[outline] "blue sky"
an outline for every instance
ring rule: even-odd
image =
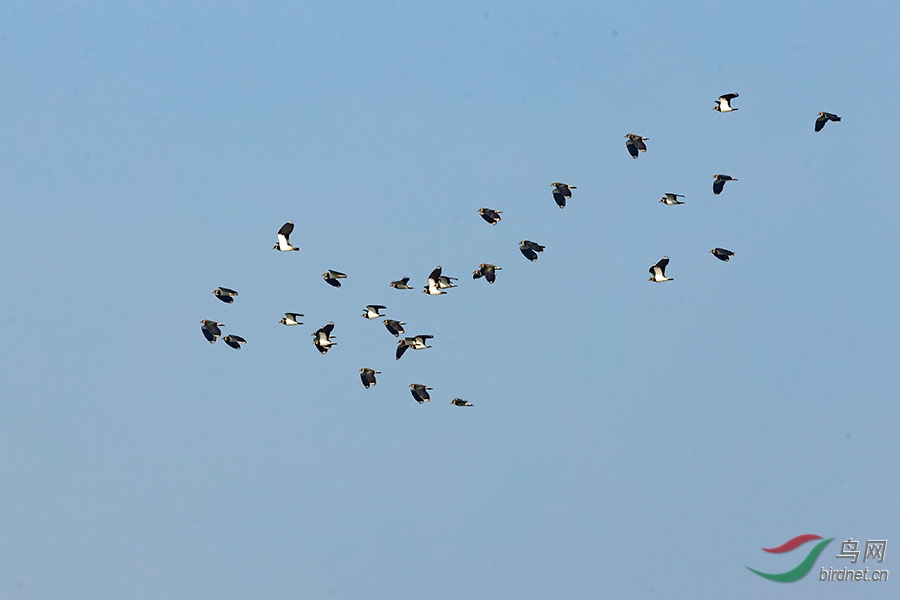
[[[443,8],[414,3],[50,3],[8,2],[0,6],[2,256],[4,400],[0,404],[2,598],[533,598],[894,598],[896,583],[819,583],[818,568],[851,566],[837,557],[842,539],[889,539],[884,569],[900,532],[896,371],[899,285],[893,275],[900,210],[890,191],[897,168],[898,5],[885,1],[853,7],[809,2],[739,4],[457,2]],[[787,571],[810,546],[781,557],[761,552],[804,532],[835,538],[806,580],[776,585],[745,570]],[[434,334],[433,348],[394,359],[395,338],[359,313],[374,302],[405,323],[408,334]],[[204,342],[198,323],[204,317],[249,340],[241,352]],[[443,297],[428,297],[418,290],[437,263],[460,284]],[[324,358],[313,348],[311,332],[333,320],[338,343]],[[297,253],[274,252],[275,231],[292,219]],[[565,211],[550,198],[552,180],[579,186]],[[625,133],[647,136],[649,150],[633,161],[625,150]],[[493,287],[470,276],[481,261],[503,267]],[[668,254],[670,283],[649,284],[647,269]],[[548,246],[534,265],[516,249],[523,238]],[[417,406],[407,388],[414,381],[433,386],[431,403]],[[357,372],[363,365],[383,371],[375,388],[363,390]],[[717,95],[740,92],[731,115],[712,111]],[[220,284],[241,292],[233,306],[218,302],[210,292]],[[327,286],[319,275],[330,268],[350,275],[340,290]],[[844,120],[813,133],[817,111],[837,112]],[[502,223],[492,228],[476,212],[482,205],[504,211]],[[277,324],[285,310],[305,313],[301,328]],[[713,197],[714,172],[739,178]],[[658,204],[665,191],[685,194],[683,207]],[[388,281],[411,276],[416,291],[394,291]],[[708,254],[717,245],[736,252],[727,265]],[[451,407],[453,396],[467,398],[475,408]]]

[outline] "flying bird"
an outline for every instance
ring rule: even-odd
[[[299,322],[298,318],[305,315],[298,313],[284,313],[285,317],[280,320],[280,323],[286,326],[291,326],[302,325],[302,322]]]
[[[241,349],[241,343],[246,343],[245,339],[239,336],[235,335],[227,335],[223,338],[223,342],[232,348],[239,350]]]
[[[478,211],[482,218],[491,225],[495,225],[500,222],[501,218],[502,211],[500,211],[488,208],[479,208]]]
[[[376,379],[375,375],[381,373],[380,371],[374,370],[370,368],[360,368],[360,376],[363,386],[367,389],[371,386],[376,386]]]
[[[333,270],[329,270],[322,274],[322,276],[325,282],[334,287],[341,287],[340,279],[347,278],[346,274]]]
[[[493,284],[496,279],[495,271],[502,270],[502,268],[489,263],[482,263],[473,273],[473,279],[485,278],[489,284]]]
[[[201,322],[201,329],[204,336],[210,343],[214,343],[222,333],[220,329],[224,324],[215,322],[215,321],[204,319]]]
[[[646,152],[647,148],[643,141],[650,139],[649,138],[629,133],[625,136],[627,139],[626,146],[630,155],[635,159],[637,159],[639,155],[639,151]]]
[[[715,105],[714,110],[721,112],[731,112],[739,109],[731,106],[730,101],[740,96],[736,93],[730,93],[720,96],[717,100]]]
[[[459,398],[454,398],[451,402],[452,405],[462,407],[467,407],[474,406],[474,405],[463,399]]]
[[[522,240],[519,244],[520,251],[526,259],[532,262],[536,261],[538,258],[538,254],[544,252],[545,246],[540,245],[535,242],[527,240]]]
[[[403,277],[402,279],[390,282],[390,287],[400,290],[405,290],[414,289],[408,285],[411,277]]]
[[[561,209],[565,208],[567,199],[572,198],[572,192],[570,191],[578,187],[559,182],[554,182],[550,185],[555,188],[552,193],[554,200]]]
[[[369,319],[373,319],[380,318],[385,316],[378,311],[382,310],[386,310],[386,306],[380,305],[367,305],[366,310],[362,313],[362,317]]]
[[[405,332],[402,326],[406,323],[401,321],[390,319],[384,319],[383,323],[388,331],[395,337],[397,337]]]
[[[229,304],[234,302],[234,297],[238,296],[238,292],[234,290],[220,286],[213,291],[213,294],[220,300],[224,302]]]
[[[414,383],[409,385],[413,398],[420,404],[430,401],[430,396],[427,391],[434,389],[421,384]]]
[[[822,130],[828,121],[841,122],[841,117],[832,113],[824,112],[819,112],[815,124],[815,131],[818,132]]]
[[[661,198],[659,202],[664,203],[667,205],[680,205],[685,203],[677,199],[684,196],[683,195],[671,193],[666,193],[664,197]]]
[[[336,345],[330,333],[333,331],[334,325],[333,321],[315,331],[312,335],[314,339],[314,344],[318,351],[323,355],[327,353],[331,346]]]
[[[730,258],[734,256],[734,252],[726,249],[716,247],[709,251],[711,252],[716,258],[724,262],[729,262]]]
[[[668,278],[665,274],[665,269],[669,262],[669,258],[665,256],[648,270],[652,276],[648,281],[655,282],[662,282],[674,280],[674,278]]]
[[[441,275],[438,281],[438,285],[439,289],[445,289],[454,288],[458,286],[451,282],[459,280],[457,278]]]
[[[442,268],[439,264],[431,273],[428,278],[428,282],[423,291],[424,294],[435,295],[447,294],[442,290],[440,285]]]
[[[288,221],[280,228],[277,234],[278,243],[272,248],[282,251],[299,251],[300,247],[295,247],[290,244],[289,237],[294,228],[292,221]]]
[[[398,341],[398,343],[395,355],[396,360],[400,359],[407,349],[420,350],[430,348],[432,347],[426,343],[428,339],[433,339],[433,335],[419,335],[414,337],[406,337]]]
[[[715,195],[719,195],[723,190],[726,182],[731,181],[737,181],[739,180],[728,175],[718,174],[714,175],[713,191]]]

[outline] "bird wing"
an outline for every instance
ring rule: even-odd
[[[437,282],[439,279],[441,275],[442,270],[441,266],[438,266],[431,272],[428,278],[429,282],[429,283],[433,281]]]
[[[553,190],[553,198],[560,208],[564,208],[566,205],[566,196],[558,187]]]
[[[334,322],[330,322],[324,326],[318,331],[322,332],[326,333],[324,334],[330,335],[334,328]]]
[[[533,262],[537,260],[538,258],[537,254],[533,250],[528,247],[520,247],[521,252],[526,259]]]
[[[713,184],[713,190],[714,194],[718,195],[724,190],[725,180],[719,179],[717,178]]]
[[[643,141],[640,137],[638,137],[634,139],[634,145],[641,151],[645,151],[648,149],[647,148]]]
[[[214,335],[205,325],[201,327],[204,337],[211,343],[215,343],[218,336]]]
[[[218,289],[223,293],[228,295],[231,296],[237,296],[238,292],[232,289],[220,286]]]
[[[639,152],[637,147],[634,141],[630,137],[626,143],[626,146],[630,155],[634,158],[638,158]]]
[[[396,359],[399,360],[406,351],[408,346],[404,340],[399,340],[395,355]]]
[[[289,237],[292,232],[294,228],[294,224],[291,222],[287,222],[279,229],[278,234],[280,236],[284,236],[285,240]]]

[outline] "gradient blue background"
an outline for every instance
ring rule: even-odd
[[[489,598],[895,598],[897,583],[818,583],[818,568],[851,566],[836,557],[842,539],[888,538],[886,567],[899,579],[898,391],[897,168],[900,9],[895,2],[694,3],[454,2],[442,8],[417,3],[21,2],[0,3],[0,159],[3,400],[0,404],[0,599]],[[835,537],[806,581],[776,585],[745,570],[787,571],[813,544],[781,557],[761,552],[803,532]],[[368,303],[381,303],[414,333],[434,334],[433,349],[393,359],[394,337],[359,314]],[[202,340],[201,318],[216,319],[249,342],[241,352]],[[418,290],[437,263],[461,285],[440,298]],[[333,320],[338,345],[324,358],[315,351],[310,333]],[[301,253],[275,253],[275,231],[290,218]],[[579,186],[565,211],[555,207],[548,185],[557,179]],[[649,151],[632,161],[624,147],[629,131],[649,137]],[[530,265],[517,251],[521,238],[548,245],[539,262]],[[666,254],[672,283],[649,284],[647,268]],[[494,286],[470,278],[481,261],[503,267]],[[407,389],[412,381],[433,386],[432,403],[418,406]],[[331,289],[319,277],[329,267],[350,274],[342,289]],[[713,112],[716,96],[738,91],[735,114]],[[375,388],[364,391],[357,374],[364,365],[383,371]],[[816,134],[812,123],[822,109],[845,117]],[[710,190],[716,172],[740,178],[716,198]],[[211,296],[218,284],[241,292],[230,307]],[[306,313],[301,328],[277,324],[285,310]],[[481,205],[504,211],[494,228],[475,213]],[[685,194],[685,206],[665,207],[657,199],[667,191]],[[399,293],[386,284],[410,275],[418,289]],[[727,265],[707,253],[715,245],[736,251]],[[448,405],[454,395],[476,404],[469,410]]]

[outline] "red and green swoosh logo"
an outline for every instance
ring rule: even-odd
[[[822,540],[822,541],[815,545],[803,561],[794,568],[786,572],[776,574],[766,573],[747,567],[750,571],[760,576],[774,581],[787,583],[797,581],[807,575],[812,568],[819,555],[823,550],[834,538],[823,540],[820,535],[810,534],[804,534],[795,537],[789,540],[780,546],[772,548],[761,548],[766,552],[778,554],[785,553],[795,549],[809,541],[816,540]]]

